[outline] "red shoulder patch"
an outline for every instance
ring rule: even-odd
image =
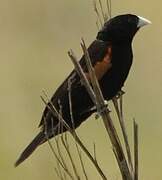
[[[94,65],[94,69],[96,76],[98,80],[102,79],[102,78],[107,71],[112,67],[111,60],[112,53],[112,49],[113,48],[109,47],[107,48],[107,52],[102,60],[98,60],[96,64]],[[87,72],[86,75],[87,79],[90,79],[89,75]]]

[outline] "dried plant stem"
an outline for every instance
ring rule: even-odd
[[[107,180],[107,179],[103,172],[96,161],[95,161],[93,157],[88,150],[84,145],[74,130],[70,128],[68,124],[66,122],[58,112],[54,106],[51,101],[48,100],[48,101],[52,107],[52,110],[51,108],[47,102],[45,101],[43,97],[41,97],[46,106],[48,107],[51,112],[54,112],[52,113],[56,116],[57,114],[58,120],[59,118],[61,122],[65,128],[69,131],[72,136],[76,141],[81,148],[85,153],[87,156],[91,161],[96,168],[96,169],[102,178],[103,180]],[[64,170],[67,170],[64,167],[63,165]],[[52,148],[52,146],[49,147]]]
[[[96,146],[94,142],[93,145],[94,154],[94,158],[97,162],[96,153]]]
[[[75,56],[73,51],[71,49],[69,52],[68,50],[68,54],[70,58],[71,59],[73,64],[74,64],[75,69],[79,76],[82,77],[81,80],[84,85],[86,88],[94,104],[96,104],[96,97],[90,84],[87,78],[86,77],[86,76],[81,67],[81,66],[77,60],[76,56]]]
[[[55,170],[56,174],[60,180],[61,178],[59,172],[57,168],[53,169]]]
[[[111,17],[111,13],[112,15],[111,11],[112,13],[112,4],[111,0],[106,0],[106,2],[108,13],[110,19]]]
[[[72,165],[73,170],[77,180],[80,180],[79,173],[78,174],[77,169],[74,162],[71,154],[69,148],[69,146],[67,146],[67,141],[65,144],[65,139],[64,141],[63,136],[61,136],[61,141],[67,153],[69,158]]]
[[[135,121],[134,119],[134,180],[138,180],[138,126],[136,122]]]
[[[71,82],[71,78],[69,78],[68,81],[68,96],[69,100],[70,114],[71,119],[72,123],[72,127],[75,132],[75,127],[73,115],[72,102],[71,91],[71,87],[72,83]],[[85,169],[84,164],[82,160],[81,152],[80,152],[76,141],[75,140],[76,144],[76,147],[79,158],[83,172],[84,175],[86,180],[88,180],[88,179]],[[78,174],[75,169],[73,170],[77,173],[75,174]],[[65,147],[65,143],[63,141],[63,143]],[[69,150],[69,148],[66,149]],[[67,140],[66,141],[67,143]]]
[[[98,25],[98,21],[102,29],[104,23],[109,19],[111,18],[111,11],[112,5],[111,0],[106,0],[106,4],[107,10],[106,14],[104,11],[104,7],[103,9],[104,6],[102,2],[102,0],[94,0],[93,2],[94,10],[97,16],[97,23],[96,21],[97,28],[98,28],[100,29]],[[100,5],[97,5],[98,4]]]
[[[90,78],[94,92],[94,93],[96,96],[96,106],[104,122],[105,127],[109,135],[111,142],[116,153],[117,161],[121,171],[122,176],[124,180],[132,180],[131,174],[129,170],[128,166],[123,150],[118,136],[116,130],[114,126],[111,118],[109,114],[109,110],[106,107],[104,99],[101,91],[93,68],[90,60],[88,52],[83,39],[82,40],[82,47],[85,57],[88,70],[89,74],[90,74]],[[85,78],[81,76],[80,79]],[[86,84],[85,87],[87,88]],[[81,74],[80,72],[79,74]]]
[[[64,173],[63,176],[64,174],[64,179],[62,180],[67,180],[67,177],[65,171]]]
[[[124,147],[126,150],[126,156],[117,132],[110,115],[110,112],[108,108],[107,103],[104,99],[94,70],[92,66],[89,54],[84,41],[82,38],[81,45],[85,58],[86,65],[88,70],[89,77],[88,80],[85,74],[72,50],[69,51],[68,54],[71,59],[83,85],[84,85],[87,90],[92,101],[96,107],[98,114],[102,117],[104,125],[110,139],[112,146],[113,151],[117,161],[123,180],[138,180],[138,125],[134,120],[134,163],[132,160],[131,152],[127,134],[123,112],[123,94],[119,94],[119,98],[116,97],[112,99],[119,121],[124,141]],[[75,127],[73,115],[72,97],[71,90],[71,77],[68,80],[68,91],[69,103],[70,115],[72,126],[66,123],[62,116],[61,102],[59,102],[60,106],[60,110],[56,109],[52,102],[48,98],[44,91],[44,94],[48,100],[45,100],[41,95],[41,98],[49,110],[52,112],[53,116],[57,117],[59,122],[59,127],[52,127],[53,131],[58,128],[56,135],[63,132],[63,127],[67,129],[75,140],[76,147],[81,166],[85,179],[88,180],[86,169],[84,164],[79,146],[90,160],[95,167],[100,176],[103,180],[107,180],[107,178],[102,170],[98,164],[96,156],[96,148],[94,143],[94,155],[91,154],[83,143],[80,138],[75,131]],[[69,179],[76,180],[74,179],[81,180],[75,162],[72,157],[69,146],[67,136],[61,135],[61,142],[64,148],[72,166],[72,174],[69,169],[63,157],[59,143],[59,139],[55,138],[57,150],[57,154],[55,151],[48,137],[47,130],[45,121],[45,132],[48,143],[51,150],[57,161],[57,168],[55,168],[56,174],[60,180],[66,180],[68,175]],[[99,4],[98,6],[95,0],[94,1],[94,10],[96,14],[98,19],[96,23],[98,29],[107,21],[108,17],[111,18],[111,10],[112,6],[111,4],[111,0],[106,0],[107,13],[104,12],[104,7],[101,0],[98,0]],[[60,129],[60,124],[61,126],[61,132]],[[52,122],[53,125],[53,119]]]
[[[104,23],[107,19],[104,12],[103,7],[101,0],[99,0],[99,3],[102,15],[104,21]]]
[[[59,157],[62,163],[66,170],[67,169],[68,169],[63,157],[63,156],[60,150],[59,141],[59,137],[56,137],[55,140],[58,152]],[[70,174],[71,174],[71,173],[70,172]]]
[[[61,154],[59,150],[60,150],[58,147],[59,158],[53,147],[48,137],[46,125],[46,121],[44,119],[45,129],[45,133],[47,141],[52,152],[55,158],[60,165],[67,174],[72,180],[74,180],[74,179],[73,175],[72,175],[67,167],[65,162],[61,160],[64,158],[63,157],[59,155]],[[50,111],[54,113],[54,112],[49,105],[45,99],[41,96],[41,98],[42,100],[49,109]],[[58,116],[58,120],[60,118],[59,114]],[[44,91],[44,93],[47,98],[47,95],[45,93]],[[58,146],[58,145],[56,142],[57,146]],[[56,141],[57,143],[57,140]]]
[[[62,174],[59,163],[57,163],[57,168],[55,168],[55,171],[57,175],[60,180],[64,180]]]
[[[87,50],[84,40],[82,38],[82,42],[81,45],[84,55],[85,55],[86,63],[88,70],[90,78],[90,82],[92,83],[93,90],[95,97],[95,103],[98,111],[100,114],[100,110],[101,112],[103,108],[107,106],[105,106],[105,102],[103,97],[102,94],[101,90],[99,86],[98,81],[96,77],[95,72],[92,66],[88,51]],[[89,88],[88,86],[87,88]],[[106,109],[108,108],[104,108]]]
[[[75,131],[75,127],[73,115],[72,101],[71,92],[71,78],[69,78],[68,81],[68,96],[69,102],[70,112],[70,116],[72,124],[73,131],[74,129]]]
[[[78,146],[76,142],[76,146],[79,158],[81,164],[82,170],[86,180],[88,180],[88,178],[85,168],[84,163],[82,159],[81,151],[80,151]]]
[[[97,20],[96,23],[97,28],[98,32],[100,30],[100,26]]]
[[[120,106],[118,103],[118,98],[114,97],[112,101],[113,101],[114,106],[118,117],[120,126],[122,131],[123,136],[126,150],[128,159],[129,167],[132,175],[133,173],[133,167],[131,155],[130,144],[129,146],[128,138],[126,130],[124,118],[123,113],[123,100],[122,96],[124,95],[120,94],[119,95]]]
[[[85,153],[94,165],[96,168],[98,172],[102,178],[103,180],[107,180],[107,179],[105,175],[101,169],[96,161],[92,156],[85,146],[84,145],[80,140],[80,137],[79,139],[77,135],[75,138],[75,139]]]
[[[123,112],[123,92],[121,91],[119,95],[119,101],[120,113],[120,117],[119,119],[122,131],[125,144],[127,154],[128,158],[128,162],[129,164],[130,170],[133,176],[133,166],[130,147],[128,139],[128,137],[126,129],[124,117]]]
[[[76,180],[75,179],[70,172],[69,169],[64,166],[60,159],[60,156],[59,158],[53,147],[49,139],[47,140],[50,148],[54,156],[59,164],[59,166],[60,164],[63,169],[72,180]]]
[[[101,27],[103,26],[102,18],[101,17],[99,11],[97,7],[96,0],[93,1],[94,6],[94,10],[96,14]]]
[[[133,169],[130,147],[128,141],[123,114],[123,105],[122,94],[119,100],[119,105],[117,98],[114,98],[113,101],[119,120],[123,135],[127,154],[128,160],[128,164],[121,143],[114,125],[109,113],[110,112],[104,99],[97,79],[93,68],[90,59],[84,40],[82,39],[81,45],[84,53],[88,70],[90,81],[87,78],[76,58],[72,50],[68,52],[69,55],[82,82],[86,88],[92,100],[96,106],[98,112],[101,116],[103,120],[106,129],[111,141],[113,147],[113,151],[117,160],[119,168],[121,172],[123,180],[138,180],[138,135],[137,137],[138,132],[138,128],[134,124],[134,139],[135,143],[134,148],[135,148],[134,157],[134,176],[132,175]],[[94,158],[89,152],[80,139],[75,131],[74,121],[72,112],[71,87],[71,81],[69,80],[68,84],[69,98],[70,114],[73,128],[70,128],[68,124],[64,120],[61,115],[56,109],[52,103],[52,102],[48,100],[48,103],[42,98],[47,107],[52,111],[55,116],[57,116],[61,124],[69,131],[72,136],[94,165],[102,178],[102,179],[107,180],[107,179],[97,162],[95,148],[94,149]],[[64,141],[62,136],[62,143],[66,150],[73,168],[76,179],[80,180],[80,178],[77,171],[73,160],[69,150],[68,143]],[[84,175],[86,179],[88,179],[83,163],[79,149],[78,150],[78,146],[77,149],[81,164]],[[65,166],[63,162],[58,160],[60,164],[64,169],[67,173]],[[70,176],[72,174],[68,172],[68,173],[72,180],[74,178]],[[54,156],[58,158],[57,155]],[[91,86],[90,84],[91,81]]]

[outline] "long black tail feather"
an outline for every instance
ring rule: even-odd
[[[15,164],[15,168],[16,167],[20,164],[31,155],[38,146],[44,142],[45,142],[45,136],[44,132],[40,132],[33,140],[25,149],[22,153],[18,159]]]

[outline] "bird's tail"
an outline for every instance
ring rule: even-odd
[[[44,132],[40,132],[33,140],[25,149],[22,153],[18,159],[15,164],[15,168],[16,167],[20,164],[26,159],[30,156],[37,147],[44,142],[45,142],[45,136]]]

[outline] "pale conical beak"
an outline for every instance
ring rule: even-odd
[[[138,16],[139,20],[138,18],[138,22],[137,27],[139,28],[152,23],[151,22],[151,21],[148,20],[142,17]]]

